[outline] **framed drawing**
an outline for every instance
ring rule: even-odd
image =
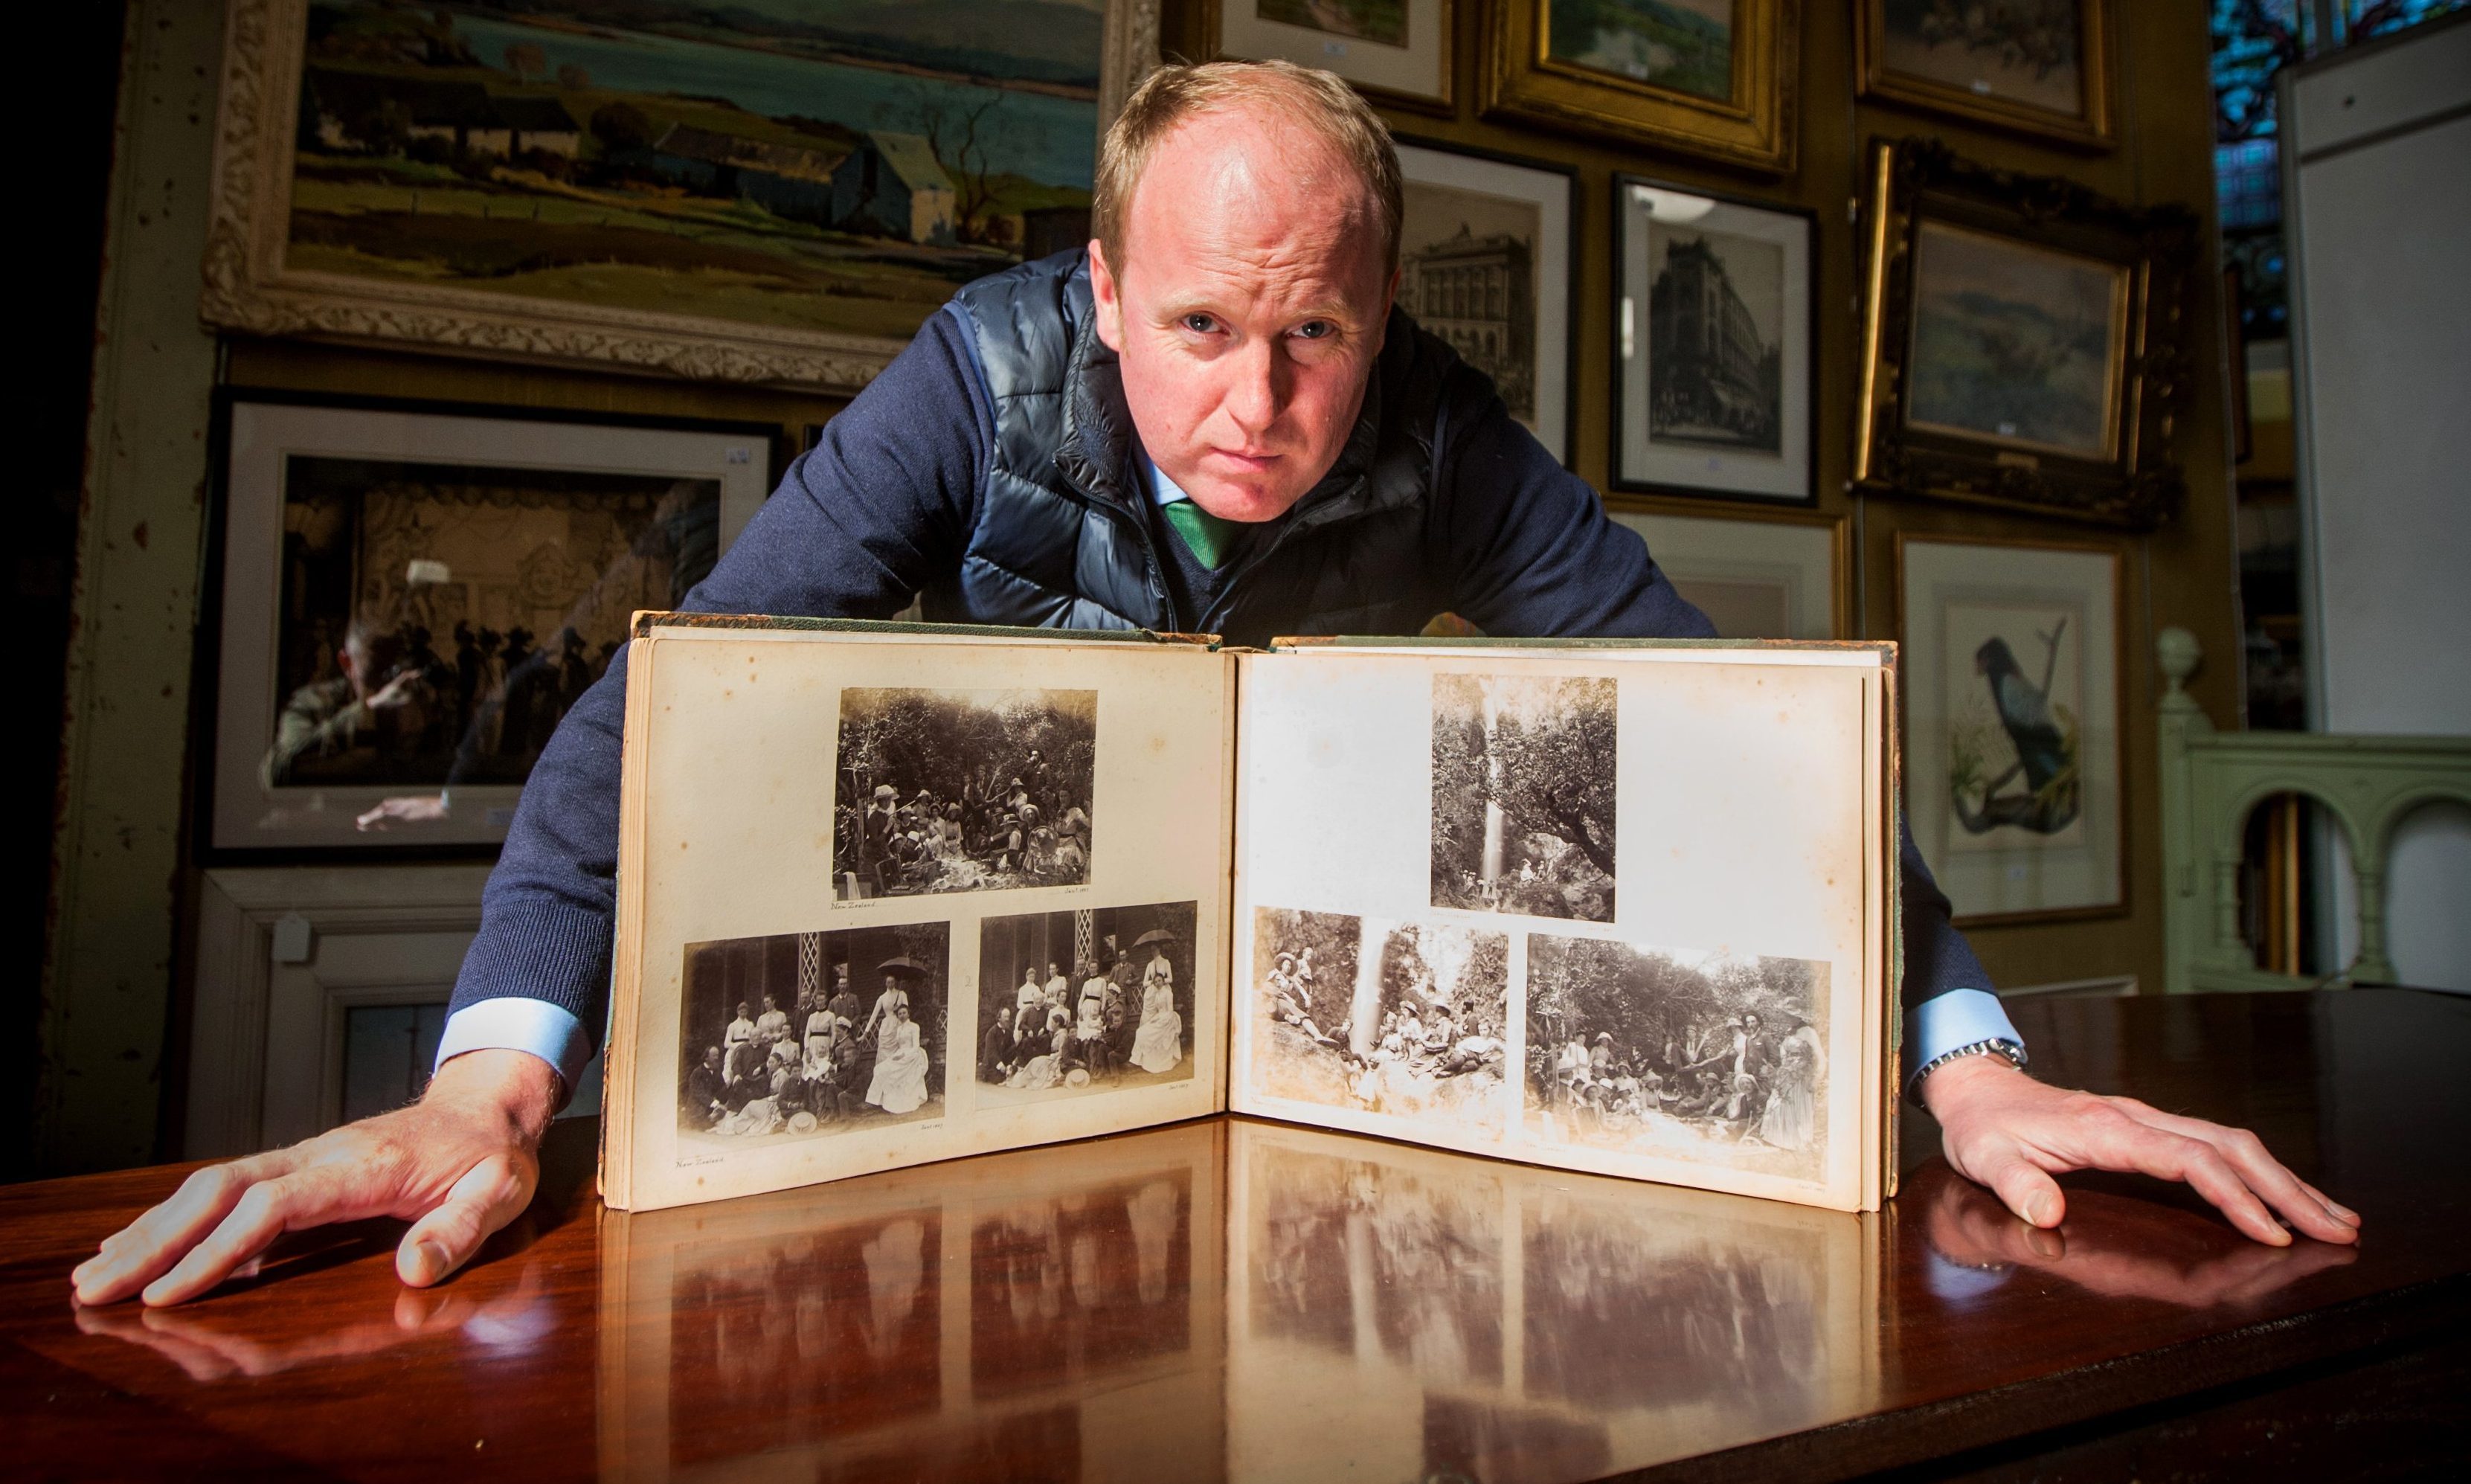
[[[1566,465],[1572,437],[1575,342],[1571,331],[1577,276],[1573,229],[1574,170],[1401,138],[1398,148],[1404,182],[1399,305],[1493,380],[1510,412]]]
[[[765,425],[493,412],[425,404],[237,391],[218,401],[223,554],[218,673],[206,831],[209,853],[490,845],[502,840],[529,769],[568,708],[609,664],[636,609],[671,609],[707,572],[769,493],[776,428]]]
[[[1848,631],[1847,543],[1843,520],[1796,514],[1742,519],[1680,515],[1609,501],[1609,517],[1641,534],[1655,561],[1682,597],[1700,608],[1727,639],[1835,640]]]
[[[1158,0],[1027,7],[998,0],[951,0],[924,31],[901,10],[801,0],[703,12],[675,25],[626,0],[575,0],[548,18],[503,9],[406,7],[388,0],[230,0],[201,312],[207,323],[250,334],[316,336],[496,357],[536,357],[688,377],[860,388],[963,280],[1085,240],[1096,142],[1115,107],[1156,59]]]
[[[1915,837],[1962,922],[2017,921],[2110,914],[2126,908],[2120,719],[2123,683],[2120,552],[2112,546],[1944,540],[1899,532],[1897,552],[1905,716],[1905,808]]]
[[[2128,208],[2063,177],[2018,176],[1962,161],[1934,140],[1874,143],[1869,194],[1862,387],[1857,405],[1853,481],[1872,492],[1923,495],[2144,529],[2170,516],[2184,487],[2171,446],[2189,386],[2187,294],[2198,238],[2196,218],[2182,207]]]
[[[1202,0],[1200,26],[1205,42],[1217,57],[1285,60],[1331,71],[1378,102],[1447,115],[1453,114],[1453,0]]]
[[[1855,34],[1863,97],[1918,107],[2081,147],[2106,150],[2115,145],[2110,76],[2112,26],[2106,0],[2029,0],[1991,7],[1955,0],[1860,0]]]
[[[1482,108],[1487,114],[1584,130],[1630,143],[1681,151],[1769,173],[1789,174],[1796,160],[1800,0],[1500,0],[1494,7],[1482,67]]]
[[[1616,377],[1612,483],[1614,489],[1708,494],[1808,505],[1816,501],[1812,410],[1815,381],[1812,256],[1816,221],[1807,211],[1754,204],[1619,175],[1614,177]]]

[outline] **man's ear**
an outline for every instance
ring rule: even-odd
[[[1103,243],[1094,238],[1089,244],[1088,252],[1097,333],[1103,343],[1111,350],[1120,354],[1123,341],[1122,305],[1117,277],[1107,262]]]

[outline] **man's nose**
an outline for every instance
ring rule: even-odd
[[[1263,434],[1278,420],[1288,395],[1289,367],[1275,338],[1259,338],[1241,347],[1236,358],[1223,405],[1231,417],[1249,437]]]

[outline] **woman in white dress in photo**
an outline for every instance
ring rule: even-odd
[[[918,1110],[928,1099],[929,1056],[922,1047],[919,1026],[911,1020],[906,995],[893,1004],[883,1026],[865,1102],[889,1114],[904,1115]]]
[[[1131,1063],[1146,1072],[1161,1075],[1173,1071],[1183,1062],[1182,1035],[1183,1022],[1174,1004],[1172,969],[1162,943],[1143,974],[1142,1012],[1130,1055]]]

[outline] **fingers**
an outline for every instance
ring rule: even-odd
[[[128,1227],[105,1239],[96,1255],[72,1272],[73,1289],[80,1304],[98,1305],[117,1302],[139,1291],[180,1261],[201,1238],[218,1227],[255,1183],[286,1174],[294,1165],[294,1151],[283,1150],[194,1172],[172,1197],[149,1210]]]
[[[2357,1240],[2359,1216],[2332,1203],[2276,1161],[2253,1133],[2178,1115],[2166,1114],[2134,1100],[2121,1099],[2120,1106],[2133,1119],[2150,1127],[2203,1142],[2214,1148],[2246,1186],[2306,1235],[2322,1241],[2348,1243]]]
[[[418,1288],[441,1282],[470,1259],[487,1237],[518,1216],[530,1205],[537,1170],[531,1160],[501,1152],[485,1158],[457,1181],[442,1203],[413,1223],[398,1250],[397,1268],[402,1281]]]
[[[2049,1174],[2013,1152],[2002,1152],[1984,1162],[1987,1166],[1973,1176],[1992,1190],[2009,1210],[2036,1229],[2057,1228],[2064,1216],[2065,1199],[2056,1181]]]
[[[249,1185],[218,1224],[160,1277],[146,1284],[140,1297],[150,1306],[177,1305],[213,1287],[258,1255],[282,1233],[367,1213],[347,1204],[348,1176],[341,1170],[312,1168]]]
[[[2287,1246],[2292,1238],[2214,1144],[2153,1126],[2124,1113],[2098,1125],[2091,1150],[2095,1163],[2106,1168],[2137,1171],[2188,1184],[2224,1214],[2236,1228],[2256,1240],[2273,1246]]]

